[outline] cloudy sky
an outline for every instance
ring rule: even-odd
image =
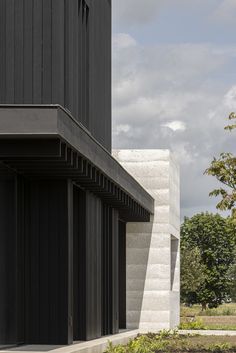
[[[189,216],[201,211],[215,212],[216,199],[209,199],[208,194],[216,185],[214,178],[202,175],[213,157],[224,151],[236,152],[235,134],[223,130],[230,112],[236,110],[236,41],[235,30],[236,0],[113,0],[113,148],[169,148],[176,154],[181,167],[181,200],[182,216]]]

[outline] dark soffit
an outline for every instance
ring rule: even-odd
[[[42,140],[59,139],[61,144],[65,143],[67,150],[69,145],[73,151],[78,152],[84,159],[87,168],[93,166],[107,179],[108,185],[111,181],[112,185],[108,187],[119,188],[132,200],[128,202],[130,206],[133,202],[143,209],[143,212],[146,216],[154,213],[154,201],[151,196],[111,155],[86,129],[82,124],[75,120],[70,113],[59,105],[0,105],[0,141],[9,140],[29,139]],[[60,144],[60,148],[64,147]],[[0,158],[2,157],[0,150]]]

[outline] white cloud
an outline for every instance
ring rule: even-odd
[[[170,121],[172,122],[168,122],[164,124],[161,125],[164,127],[166,127],[172,130],[173,131],[185,131],[186,129],[186,124],[182,121]]]
[[[226,94],[224,98],[224,103],[227,108],[229,108],[229,110],[236,110],[236,85],[232,87]]]
[[[131,35],[124,33],[118,33],[113,39],[113,46],[121,49],[128,48],[136,45],[136,41],[135,40]]]
[[[148,23],[155,19],[157,13],[165,4],[168,0],[144,0],[146,1],[140,0],[114,0],[113,3],[113,12],[116,14],[116,18],[119,18],[119,22],[123,24],[127,24],[132,25],[138,24],[140,25]]]
[[[114,130],[113,133],[113,134],[117,136],[122,133],[123,133],[127,134],[130,130],[130,126],[126,124],[127,125],[117,125]]]
[[[126,37],[122,33],[121,40],[114,40],[113,59],[113,116],[114,148],[169,148],[174,151],[180,163],[182,172],[182,207],[194,209],[203,205],[215,206],[215,200],[208,197],[208,193],[214,188],[214,179],[203,175],[213,156],[217,156],[220,152],[235,149],[233,134],[228,134],[222,129],[227,122],[227,116],[231,110],[236,110],[236,82],[232,84],[232,74],[226,76],[231,78],[229,83],[223,74],[228,67],[234,67],[236,46],[216,46],[205,44],[161,45],[144,46],[130,36]]]
[[[235,25],[235,21],[236,5],[236,1],[234,0],[221,0],[220,4],[214,12],[212,16],[213,20],[224,24],[225,25]]]

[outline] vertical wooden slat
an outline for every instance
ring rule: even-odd
[[[0,280],[1,284],[0,291],[0,346],[17,344],[17,317],[16,315],[17,309],[16,305],[17,301],[17,250],[16,227],[16,198],[15,179],[14,175],[6,177],[0,175],[0,212],[1,216],[0,221]]]
[[[50,270],[49,263],[49,258],[52,254],[49,254],[49,220],[53,213],[49,208],[49,197],[55,197],[52,193],[53,185],[47,185],[42,181],[39,185],[39,198],[38,202],[39,208],[39,257],[40,255],[39,262],[39,334],[38,339],[43,343],[50,342],[49,332],[49,328],[52,323],[49,320],[49,310],[50,306],[49,297]],[[49,189],[51,189],[50,196],[49,193]]]
[[[14,72],[15,72],[14,77],[15,103],[20,104],[24,103],[24,1],[15,1],[15,16],[14,31],[15,49]],[[27,70],[25,74],[28,74]]]
[[[7,0],[6,3],[6,46],[5,50],[6,58],[6,101],[8,104],[12,103],[12,105],[15,101],[15,94],[14,90],[15,84],[15,73],[14,69],[15,55],[15,46],[14,29],[15,19],[14,6],[15,0]]]
[[[42,0],[33,0],[33,103],[38,104],[42,103],[42,75],[43,55],[43,31],[42,27],[43,15],[43,4]]]
[[[86,193],[86,198],[86,332],[86,339],[89,340],[97,338],[101,336],[101,264],[101,201],[90,193]]]
[[[33,102],[33,5],[34,1],[30,0],[24,0],[24,56],[24,66],[23,68],[24,78],[23,82],[24,86],[23,92],[24,96],[24,101],[23,99],[24,104],[29,104]]]
[[[79,101],[78,92],[79,86],[78,88],[79,83],[79,79],[78,74],[79,70],[78,65],[78,51],[79,53],[78,47],[79,27],[79,1],[75,1],[74,5],[73,14],[73,25],[74,29],[73,34],[73,51],[74,49],[73,58],[73,103],[74,101],[73,108],[73,113],[74,117],[78,120],[78,105]]]
[[[78,7],[78,55],[78,120],[84,124],[84,121],[82,105],[82,94],[83,90],[82,81],[83,65],[82,54],[82,26],[83,4],[82,0],[79,0]]]
[[[114,209],[112,209],[111,220],[112,218],[112,232],[111,236],[112,240],[111,253],[111,284],[112,292],[111,299],[112,297],[111,314],[111,334],[115,334],[119,332],[119,244],[118,240],[119,236],[119,230],[118,225],[119,227],[118,211]]]
[[[126,329],[126,223],[121,221],[119,221],[119,328],[122,329]]]
[[[6,100],[6,49],[5,51],[6,45],[6,2],[7,1],[3,0],[0,3],[0,49],[1,47],[0,54],[0,102],[5,104]]]
[[[50,104],[52,101],[52,0],[42,0],[43,8],[43,54],[42,77],[42,103],[46,104]]]
[[[74,30],[73,25],[73,17],[74,1],[76,0],[66,1],[65,12],[65,17],[66,21],[65,26],[65,106],[69,111],[73,112],[74,101],[73,96],[73,34]]]
[[[65,17],[64,10],[64,0],[52,0],[52,103],[60,104],[64,107],[64,93],[65,95],[64,88],[64,59],[65,53],[64,55],[65,45],[65,33],[64,22],[65,24],[64,15]]]

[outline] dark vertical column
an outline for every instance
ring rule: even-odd
[[[118,258],[119,253],[118,234],[118,212],[109,206],[104,203],[103,207],[102,240],[102,334],[105,335],[117,333],[119,329],[119,287]]]
[[[16,195],[16,199],[17,215],[16,213],[17,221],[17,305],[17,309],[16,313],[17,315],[17,338],[18,344],[23,344],[25,341],[25,236],[27,229],[25,222],[25,206],[28,194],[27,195],[28,183],[23,177],[17,176]]]
[[[85,229],[86,220],[85,216],[86,216],[85,210],[86,200],[86,193],[77,187],[74,187],[74,194],[73,201],[74,205],[73,212],[73,231],[74,235],[73,244],[73,329],[74,341],[83,340],[86,336],[86,324],[85,326],[86,318],[86,275],[86,258],[85,254],[86,228]]]
[[[74,192],[74,249],[73,262],[74,266],[73,270],[74,284],[74,307],[73,312],[74,316],[73,320],[74,326],[74,340],[90,340],[101,337],[101,200],[89,192],[85,192],[75,187]]]
[[[122,329],[126,329],[126,223],[122,221],[119,221],[119,328]]]
[[[87,193],[86,196],[86,339],[88,340],[101,337],[101,213],[102,207],[101,200],[96,197],[91,193]]]
[[[112,232],[110,236],[112,237],[111,244],[111,266],[112,270],[111,277],[111,293],[112,299],[111,322],[111,333],[114,334],[119,332],[119,241],[118,243],[119,237],[119,227],[118,229],[119,221],[119,215],[117,210],[113,209],[112,210]]]
[[[73,243],[72,245],[73,235],[72,213],[73,201],[72,186],[71,181],[36,181],[31,183],[29,196],[28,213],[29,229],[26,248],[28,249],[26,268],[26,342],[37,344],[65,344],[72,343],[73,339],[72,314],[72,293]]]
[[[16,227],[17,229],[16,220],[16,181],[14,175],[7,175],[4,171],[0,170],[0,284],[0,346],[9,345],[14,345],[18,343],[17,336],[17,259],[17,236]]]

